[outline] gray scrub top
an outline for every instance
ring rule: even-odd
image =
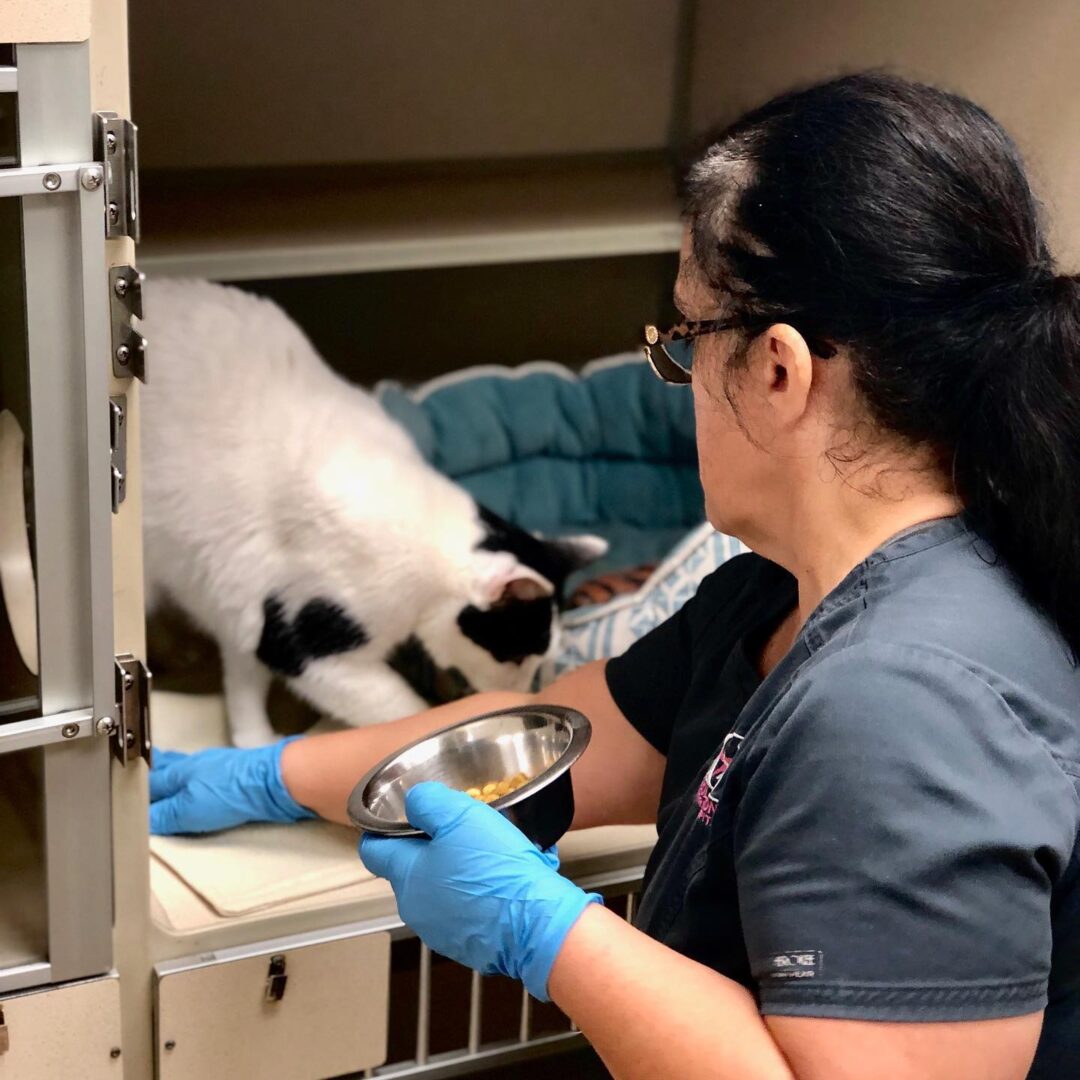
[[[1013,575],[960,516],[929,523],[893,539],[857,566],[811,615],[787,657],[762,681],[753,668],[755,650],[797,599],[794,578],[759,556],[740,557],[717,570],[677,615],[607,666],[608,685],[623,714],[668,758],[658,820],[659,840],[648,869],[637,925],[659,940],[751,988],[765,1014],[917,1021],[972,1020],[1047,1011],[1032,1078],[1080,1076],[1080,673],[1053,624],[1026,599]]]

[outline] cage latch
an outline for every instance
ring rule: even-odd
[[[268,974],[265,992],[265,1001],[274,1003],[282,1001],[285,991],[288,977],[286,973],[286,960],[284,954],[274,954],[270,959]]]
[[[128,119],[120,117],[114,112],[95,113],[95,156],[104,163],[106,226],[106,237],[110,239],[127,236],[138,242],[140,230],[137,169],[137,126]]]
[[[144,663],[128,652],[115,656],[116,717],[109,730],[114,756],[124,765],[140,756],[150,763],[151,757],[150,700],[151,674]]]
[[[122,394],[110,397],[110,460],[112,512],[117,513],[126,496],[127,460],[127,396]]]
[[[143,317],[143,284],[146,276],[133,265],[112,266],[109,271],[112,362],[113,373],[117,378],[135,377],[145,383],[147,379],[146,364],[147,342],[138,328],[139,322]]]

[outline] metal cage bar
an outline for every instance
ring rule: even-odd
[[[471,973],[467,1038],[464,1047],[431,1054],[430,1039],[432,971],[430,950],[421,944],[420,955],[415,1055],[412,1060],[395,1060],[361,1074],[385,1080],[410,1080],[415,1077],[430,1080],[473,1075],[489,1067],[572,1051],[588,1044],[579,1029],[571,1022],[567,1030],[551,1034],[535,1035],[533,1029],[533,1000],[522,987],[517,1037],[491,1043],[482,1042],[483,992],[484,978],[476,972]],[[610,898],[625,897],[627,918],[632,919],[636,906],[636,892],[640,887],[644,866],[634,866],[581,879],[578,884],[591,891],[600,891]],[[412,937],[408,928],[401,926],[394,939],[400,941]]]
[[[522,994],[520,1010],[518,1041],[523,1044],[530,1042],[531,1030],[532,1008],[532,1001],[531,997],[526,989],[522,986]]]
[[[482,1023],[482,977],[479,972],[473,971],[471,976],[469,1018],[467,1046],[467,1053],[472,1054],[479,1052]]]
[[[425,1065],[429,1059],[431,975],[431,950],[425,945],[421,944],[420,953],[417,1025],[415,1059],[418,1065]]]

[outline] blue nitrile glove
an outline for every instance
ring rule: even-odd
[[[570,929],[590,902],[601,902],[597,894],[588,894],[557,873],[557,855],[541,852],[513,824],[492,808],[439,783],[425,782],[408,790],[404,806],[410,824],[427,833],[432,839],[380,838],[365,834],[360,843],[360,856],[370,871],[391,881],[402,920],[433,950],[485,974],[501,973],[523,981],[530,994],[541,1001],[548,1000],[547,986],[551,968]]]
[[[214,832],[251,822],[289,823],[317,816],[314,812],[298,804],[287,791],[281,776],[281,755],[286,744],[300,735],[254,749],[212,748],[190,754],[157,749],[153,751],[150,775],[150,832],[162,835]]]

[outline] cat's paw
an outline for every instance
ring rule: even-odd
[[[254,749],[273,744],[283,737],[275,732],[268,726],[265,730],[259,729],[250,729],[236,732],[232,732],[232,743],[236,748],[247,749]]]

